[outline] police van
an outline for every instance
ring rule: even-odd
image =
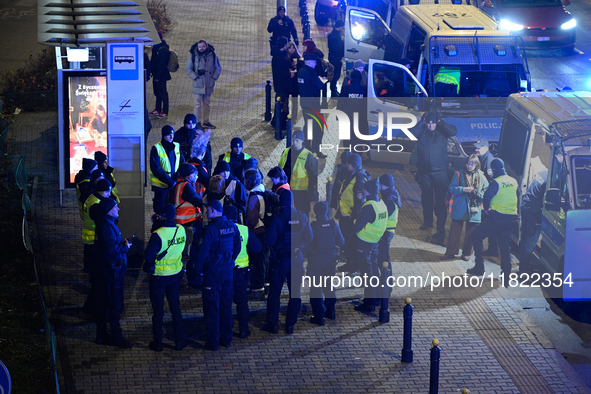
[[[403,104],[398,98],[377,89],[385,67],[392,67],[396,63],[411,61],[409,69],[423,88],[415,86],[417,95],[424,90],[430,97],[445,97],[438,101],[438,108],[447,122],[458,128],[458,135],[450,140],[449,152],[452,160],[461,164],[467,156],[475,151],[474,144],[478,139],[486,139],[492,143],[491,151],[495,152],[507,95],[529,89],[531,84],[529,69],[522,39],[500,28],[494,20],[476,7],[466,4],[441,4],[421,4],[403,5],[388,11],[386,20],[375,10],[358,7],[347,7],[345,26],[345,55],[348,60],[359,58],[369,63],[368,76],[368,121],[373,125],[377,124],[377,114],[388,111],[394,106]],[[441,92],[436,88],[436,82],[455,81],[457,90]],[[394,160],[403,164],[408,162],[408,150],[404,150],[407,154],[395,155]],[[399,81],[393,81],[393,85],[399,85]]]
[[[541,237],[534,252],[541,263],[551,274],[554,281],[557,277],[573,283],[564,286],[561,297],[567,300],[591,299],[591,265],[588,260],[591,255],[591,92],[555,92],[520,93],[509,96],[500,136],[499,155],[504,161],[508,175],[515,178],[518,183],[519,203],[534,175],[543,170],[548,170],[548,177],[544,200]],[[514,242],[519,243],[519,230],[517,226],[512,234]]]

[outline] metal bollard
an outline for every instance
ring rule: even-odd
[[[403,315],[404,320],[403,327],[403,341],[402,358],[402,362],[407,363],[413,362],[414,353],[412,347],[412,327],[413,311],[414,307],[411,305],[412,299],[410,298],[406,298],[405,301],[406,304],[404,308]]]
[[[431,360],[430,369],[430,379],[429,394],[438,394],[439,377],[439,373],[440,357],[441,349],[439,346],[439,342],[436,338],[432,342],[433,346],[430,353],[430,362]]]
[[[291,145],[291,141],[292,127],[292,123],[291,114],[288,114],[287,116],[286,129],[286,138],[287,136],[286,146],[288,149]]]
[[[281,98],[280,96],[277,96],[275,106],[275,138],[276,140],[280,140],[282,139],[281,126],[281,119],[282,115],[281,111],[282,107]]]
[[[300,9],[300,17],[302,17],[306,14],[308,13],[308,9],[307,4],[304,4]]]
[[[271,81],[267,80],[265,88],[266,92],[265,91],[266,97],[266,103],[265,122],[267,122],[271,121],[272,117],[271,110]]]
[[[330,202],[332,198],[333,179],[330,175],[327,180],[326,187],[326,200],[328,204],[328,218],[332,220],[332,209],[330,206]]]
[[[382,265],[383,268],[381,273],[382,295],[380,299],[380,303],[379,320],[380,323],[387,323],[390,321],[389,298],[389,288],[387,285],[387,279],[390,274],[389,264],[386,260]]]

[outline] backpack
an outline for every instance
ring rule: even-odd
[[[169,72],[174,72],[178,71],[179,67],[180,67],[179,62],[178,56],[176,52],[172,50],[170,50],[170,56],[169,61],[167,67]]]
[[[258,195],[262,196],[265,204],[265,211],[264,215],[263,222],[266,228],[268,226],[272,218],[276,216],[280,212],[282,207],[280,200],[279,195],[270,191],[266,190],[262,192],[257,191],[255,192],[251,192],[251,194]]]
[[[452,212],[453,205],[454,201],[454,196],[449,190],[449,186],[445,197],[445,204],[450,215]],[[455,175],[457,175],[458,181],[458,185],[460,185],[460,173],[455,171]]]

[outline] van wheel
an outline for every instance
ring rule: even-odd
[[[329,19],[326,15],[326,14],[321,12],[320,9],[319,5],[317,4],[315,8],[314,15],[316,24],[324,26],[328,23]]]

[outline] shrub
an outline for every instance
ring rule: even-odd
[[[152,19],[157,30],[162,31],[164,34],[171,30],[173,25],[173,21],[168,17],[166,10],[166,0],[148,0],[146,4],[150,15]]]

